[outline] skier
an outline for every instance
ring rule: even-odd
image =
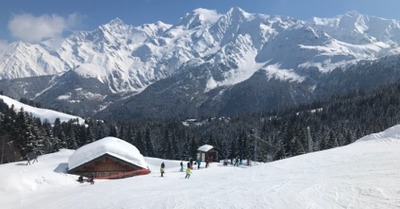
[[[197,159],[198,171],[200,168],[201,160],[199,159]]]
[[[161,177],[163,177],[165,165],[163,161],[160,168]]]
[[[185,178],[190,178],[191,172],[191,170],[189,166],[186,170],[186,174]]]
[[[234,166],[238,166],[237,167],[241,164],[239,164],[239,157],[237,157],[235,158],[235,162]]]
[[[193,169],[193,159],[191,157],[190,162],[190,168]]]
[[[206,166],[204,167],[208,168],[210,159],[208,158],[210,157],[207,157],[206,162]],[[225,165],[225,164],[224,163],[224,165]]]
[[[180,164],[181,168],[180,167],[180,172],[183,172],[183,162],[181,160]]]

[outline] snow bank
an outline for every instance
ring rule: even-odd
[[[7,207],[3,206],[1,198],[4,194],[8,194],[10,199],[13,195],[18,198],[27,193],[41,191],[54,188],[63,187],[76,183],[75,178],[77,177],[66,174],[67,168],[66,159],[75,151],[73,150],[63,149],[58,152],[39,156],[38,161],[31,165],[27,165],[27,161],[23,161],[12,163],[4,164],[0,166],[0,208],[14,208],[12,207]]]
[[[99,157],[105,154],[108,154],[115,157],[143,168],[147,168],[147,165],[144,159],[143,155],[141,155],[139,151],[136,147],[132,145],[127,142],[115,137],[107,137],[94,142],[81,147],[74,152],[74,154],[69,157],[68,164],[68,169],[70,170],[75,168],[90,161]]]
[[[356,142],[375,141],[394,141],[399,140],[400,142],[400,125],[396,125],[381,132],[368,135],[363,137],[356,141]]]

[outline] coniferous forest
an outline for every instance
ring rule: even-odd
[[[294,107],[284,107],[272,111],[258,112],[245,114],[234,117],[214,117],[183,121],[171,119],[167,120],[152,119],[142,120],[101,120],[88,118],[85,125],[80,125],[73,120],[68,122],[61,122],[57,120],[52,124],[48,121],[43,121],[28,114],[22,109],[16,110],[0,101],[0,141],[1,163],[23,160],[28,152],[34,151],[38,154],[43,154],[55,152],[61,149],[76,149],[86,144],[107,136],[114,136],[122,139],[136,146],[144,156],[183,160],[196,156],[197,148],[204,144],[210,144],[220,149],[220,157],[229,158],[238,157],[267,162],[314,151],[327,149],[348,144],[370,133],[376,133],[399,123],[400,119],[400,80],[398,82],[369,92],[357,91],[308,104],[304,104]],[[27,103],[29,100],[20,100]]]

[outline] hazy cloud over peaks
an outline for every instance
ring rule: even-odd
[[[7,41],[3,40],[0,39],[0,54],[7,50],[7,49],[9,45]]]
[[[47,14],[36,17],[31,14],[21,14],[19,15],[14,15],[8,24],[8,28],[10,31],[13,37],[29,42],[37,42],[41,41],[45,39],[53,38],[57,38],[61,36],[64,31],[68,31],[76,25],[78,19],[76,14],[72,14],[65,18],[56,14],[48,15]]]

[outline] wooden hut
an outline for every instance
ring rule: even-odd
[[[209,162],[219,162],[219,150],[211,145],[205,144],[197,149],[198,152],[197,157],[199,159],[203,162],[205,162],[208,158],[209,160]]]
[[[87,177],[93,175],[95,178],[102,179],[122,178],[142,174],[146,174],[150,172],[144,159],[136,147],[120,139],[113,137],[107,137],[84,146],[76,150],[70,157],[68,163],[68,173],[85,176]]]

